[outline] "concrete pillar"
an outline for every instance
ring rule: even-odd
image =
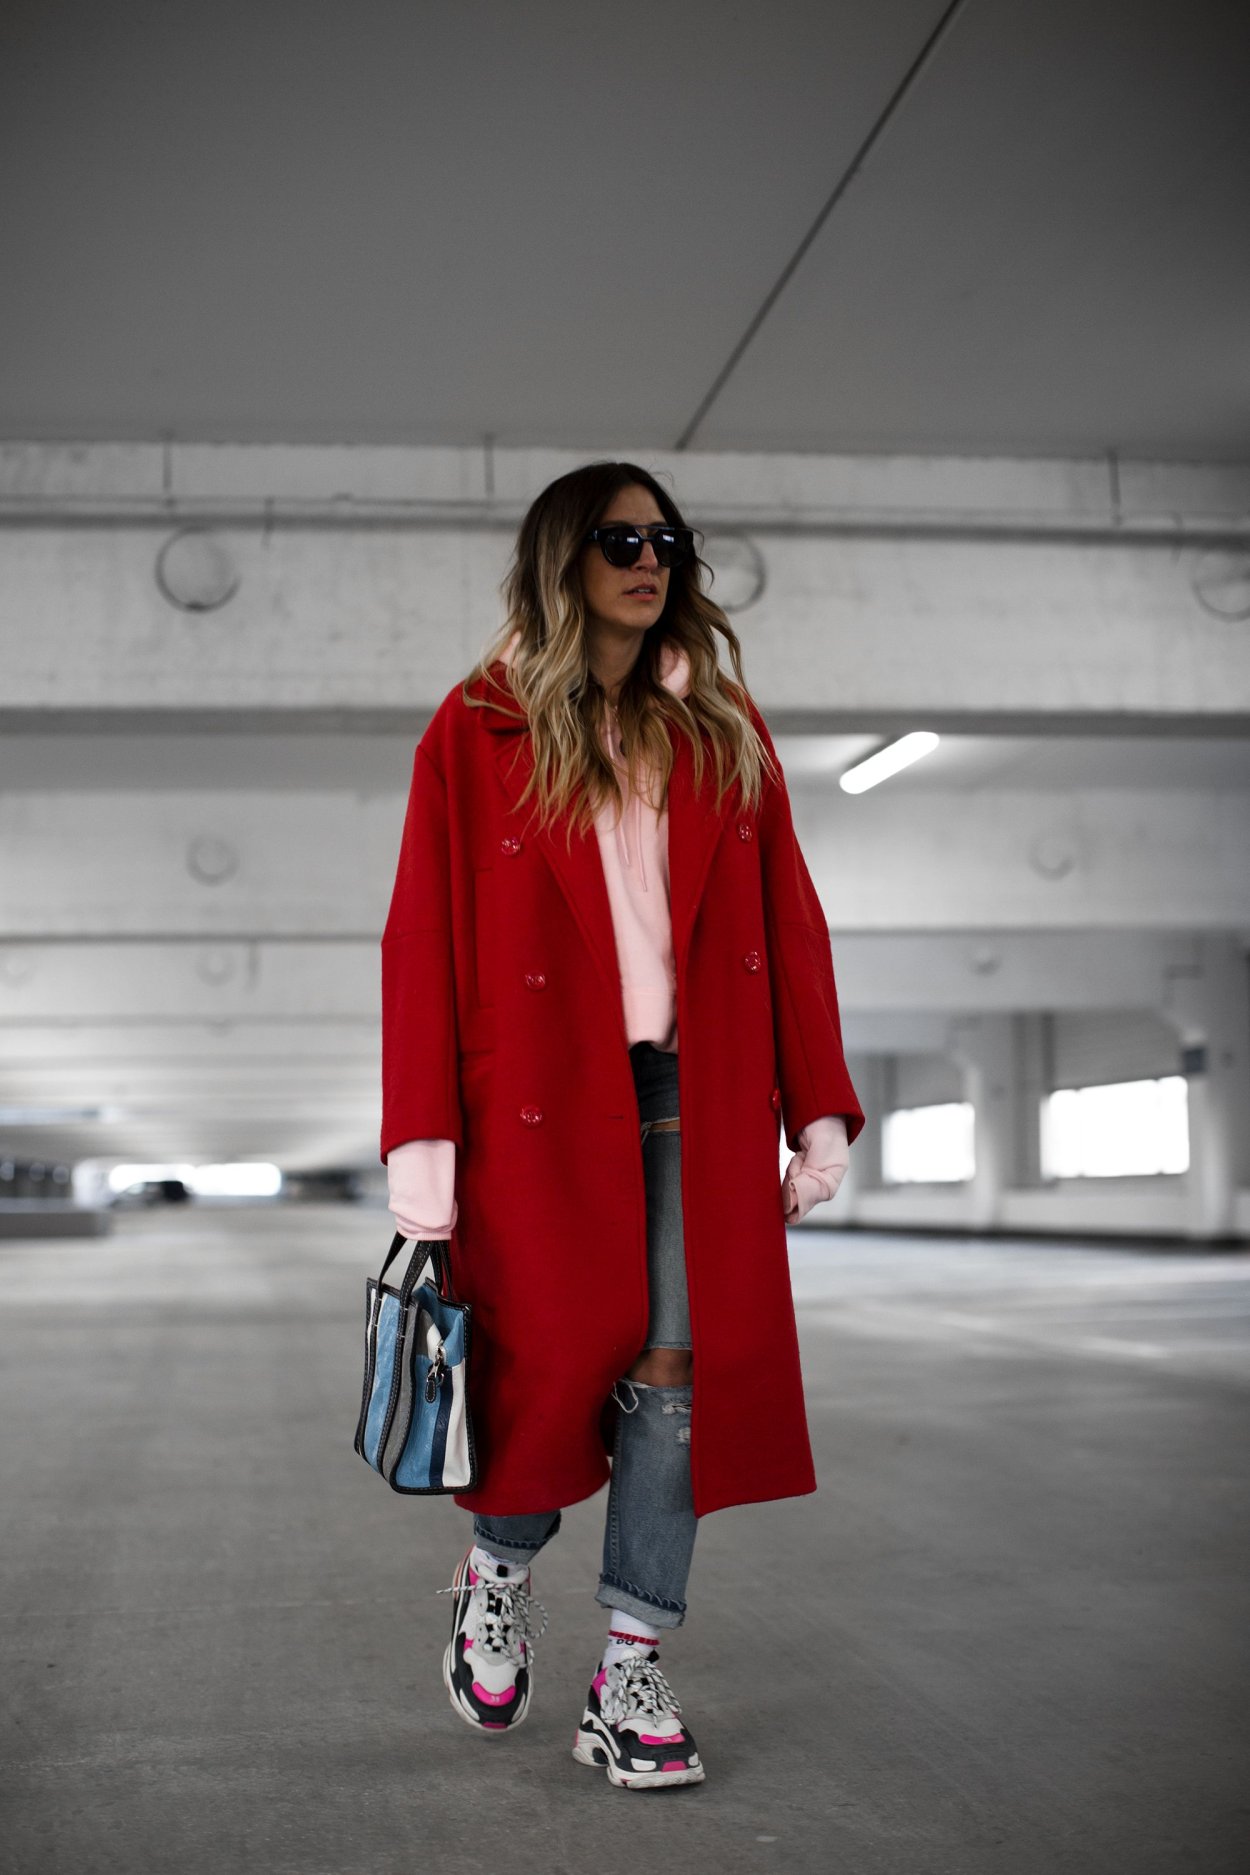
[[[1018,1011],[1013,1018],[1016,1034],[1017,1112],[1016,1166],[1013,1188],[1037,1190],[1042,1186],[1040,1117],[1043,1101],[1050,1090],[1048,1080],[1050,1011],[1029,1009]]]
[[[1193,968],[1171,972],[1164,985],[1164,1013],[1174,1024],[1185,1047],[1202,1051],[1201,1061],[1190,1069],[1188,1080],[1190,1151],[1189,1186],[1191,1203],[1187,1235],[1195,1240],[1229,1239],[1234,1235],[1237,1187],[1250,1179],[1250,980],[1242,941],[1229,934],[1211,934],[1196,940]]]
[[[1019,1128],[1019,1081],[1017,1071],[1015,1022],[1010,1012],[956,1018],[951,1027],[951,1051],[963,1066],[967,1099],[973,1104],[975,1167],[970,1194],[970,1227],[985,1230],[1002,1226],[1005,1195],[1016,1183]]]

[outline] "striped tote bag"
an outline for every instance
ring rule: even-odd
[[[398,1288],[384,1282],[388,1270],[407,1239],[397,1231],[378,1277],[367,1279],[364,1383],[354,1448],[398,1493],[431,1494],[465,1490],[475,1485],[477,1467],[466,1383],[470,1341],[471,1305],[456,1303],[452,1294],[448,1243],[416,1241],[403,1279]],[[420,1279],[428,1264],[434,1281]]]

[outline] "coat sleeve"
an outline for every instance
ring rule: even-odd
[[[381,1155],[383,1162],[393,1146],[412,1139],[445,1139],[463,1146],[463,1121],[459,1093],[449,828],[445,782],[424,744],[417,746],[395,882],[382,941],[382,1108]]]
[[[838,1114],[845,1120],[849,1145],[863,1128],[865,1118],[845,1063],[832,954],[826,917],[797,840],[785,781],[766,774],[759,817],[766,937],[779,1085],[786,1140],[793,1153],[803,1150],[799,1135],[813,1120]],[[758,710],[752,704],[751,719],[781,774],[771,737]]]

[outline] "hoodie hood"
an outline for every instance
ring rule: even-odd
[[[648,890],[641,833],[644,808],[641,796],[629,786],[627,764],[622,764],[617,748],[618,722],[615,705],[609,704],[605,740],[610,758],[618,769],[626,798],[625,806],[614,828],[617,852],[623,867],[632,868],[637,864],[641,889]],[[691,684],[691,668],[689,658],[683,647],[666,638],[661,645],[659,659],[659,676],[664,687],[674,694],[683,698],[689,695]],[[513,633],[501,655],[505,666],[510,665],[513,653],[522,635],[519,630]],[[596,824],[602,836],[607,831],[613,803],[605,802]],[[627,821],[632,822],[633,835],[632,846],[627,830]]]
[[[683,648],[670,639],[665,639],[661,644],[659,665],[661,682],[673,693],[683,697],[689,695],[691,674],[689,657]],[[522,635],[518,629],[510,637],[501,655],[502,662],[508,667]]]

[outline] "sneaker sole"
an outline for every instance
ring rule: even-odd
[[[575,1737],[572,1755],[577,1762],[606,1772],[609,1782],[618,1788],[635,1789],[654,1789],[698,1784],[705,1780],[705,1771],[701,1764],[689,1766],[678,1772],[622,1772],[612,1761],[606,1749],[590,1734],[579,1729]]]
[[[516,1730],[525,1720],[528,1714],[532,1690],[532,1664],[530,1687],[523,1696],[520,1710],[506,1722],[493,1724],[483,1721],[476,1712],[466,1705],[454,1684],[452,1676],[452,1666],[454,1643],[449,1643],[444,1652],[443,1661],[443,1678],[452,1708],[462,1719],[476,1730],[489,1737],[496,1738]]]

